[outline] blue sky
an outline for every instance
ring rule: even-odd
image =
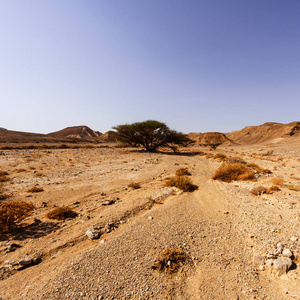
[[[103,133],[115,125],[153,119],[165,122],[172,128],[187,133],[193,131],[205,132],[210,131],[226,132],[271,121],[286,123],[300,120],[300,0],[100,0],[0,0],[0,127],[21,131],[48,133],[70,126],[86,125]]]

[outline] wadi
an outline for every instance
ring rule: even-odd
[[[138,139],[121,141],[115,129],[105,133],[84,126],[71,127],[49,134],[37,134],[0,128],[0,300],[33,299],[271,299],[300,299],[300,152],[300,121],[283,124],[270,122],[259,126],[249,126],[243,129],[227,133],[211,132],[205,133],[195,132],[182,136],[173,144],[169,137],[173,135],[164,129],[159,134],[170,134],[163,144],[147,150]]]

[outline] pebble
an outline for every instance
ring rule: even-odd
[[[298,241],[298,237],[293,236],[291,239],[292,242],[294,242]]]

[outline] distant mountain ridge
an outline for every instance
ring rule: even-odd
[[[287,124],[283,124],[274,122],[267,122],[261,125],[255,126],[248,126],[240,130],[229,132],[230,133],[210,132],[203,133],[197,132],[192,132],[187,135],[195,141],[196,145],[218,144],[232,145],[237,144],[243,144],[278,143],[286,139],[300,140],[300,121],[296,121]],[[117,135],[115,131],[109,131],[103,134],[101,132],[93,130],[86,125],[69,127],[55,132],[47,134],[41,134],[7,130],[7,129],[0,127],[0,143],[37,143],[41,142],[46,143],[69,143],[113,143],[117,142]]]

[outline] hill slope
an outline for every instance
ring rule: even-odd
[[[188,134],[189,138],[190,138],[196,142],[196,144],[202,145],[211,144],[235,144],[234,141],[233,141],[227,137],[224,133],[214,132],[201,133],[193,132]]]
[[[238,131],[233,131],[229,133],[226,133],[227,137],[240,144],[254,144],[268,142],[274,142],[279,141],[283,138],[291,137],[295,135],[296,136],[300,134],[300,122],[293,122],[286,124],[277,123],[273,122],[267,122],[262,125],[256,126],[248,126]]]
[[[67,138],[88,139],[93,138],[91,139],[98,137],[102,135],[102,133],[98,131],[95,131],[86,126],[75,126],[71,127],[68,127],[59,131],[53,132],[54,133],[49,133],[48,136],[56,137],[63,138],[61,137]]]

